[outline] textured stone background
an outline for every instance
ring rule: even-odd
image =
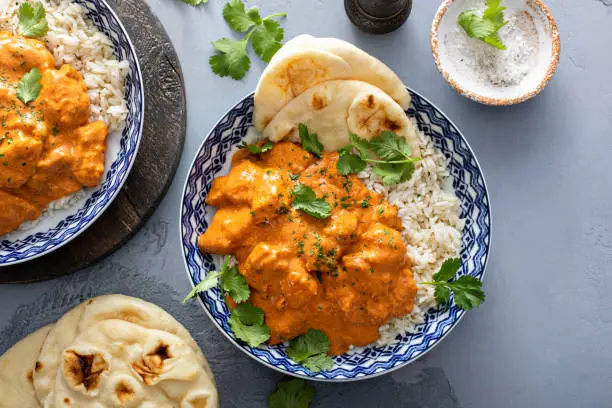
[[[287,11],[290,16],[283,23],[288,38],[301,33],[346,38],[388,63],[409,85],[431,99],[460,127],[473,147],[484,170],[493,203],[493,246],[485,283],[488,299],[484,306],[468,315],[442,344],[417,363],[380,378],[353,384],[332,385],[316,384],[315,407],[552,407],[609,407],[612,400],[612,355],[607,347],[612,337],[612,200],[612,137],[612,82],[609,75],[612,62],[612,3],[608,0],[549,0],[562,34],[562,56],[556,77],[540,97],[516,107],[495,108],[478,105],[461,97],[445,84],[433,66],[428,40],[429,28],[439,2],[431,0],[416,1],[411,18],[399,31],[378,38],[356,31],[345,17],[341,0],[252,0],[266,12]],[[177,50],[186,78],[188,106],[188,131],[184,154],[175,181],[158,211],[134,239],[102,264],[57,281],[21,286],[0,286],[0,353],[25,334],[54,319],[85,296],[116,292],[139,296],[164,306],[190,329],[208,356],[218,381],[223,407],[262,407],[281,375],[256,363],[229,344],[195,303],[182,307],[179,301],[189,289],[179,249],[178,218],[180,197],[187,168],[199,143],[217,119],[237,100],[252,90],[264,65],[254,57],[252,70],[240,83],[212,76],[207,64],[211,40],[232,34],[221,18],[222,0],[195,9],[176,0],[150,0],[150,5],[164,24]]]

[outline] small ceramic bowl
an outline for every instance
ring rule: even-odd
[[[546,5],[540,0],[503,0],[501,5],[507,7],[504,13],[507,20],[514,20],[500,31],[506,39],[507,50],[499,50],[477,39],[468,37],[457,22],[460,13],[470,9],[482,10],[485,6],[485,0],[444,0],[437,13],[433,22],[431,32],[431,45],[435,64],[448,83],[461,94],[480,103],[491,105],[510,105],[520,103],[533,97],[543,90],[555,73],[560,53],[560,37],[556,23]],[[497,69],[482,69],[483,66],[495,66]]]

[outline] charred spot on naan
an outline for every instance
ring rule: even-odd
[[[129,401],[134,399],[136,397],[136,393],[134,389],[126,382],[118,382],[115,387],[115,393],[120,403],[124,404]]]
[[[326,95],[318,93],[314,93],[312,96],[311,103],[313,110],[320,110],[324,108],[329,105],[329,100]]]
[[[143,355],[141,361],[139,361],[132,363],[132,368],[139,374],[146,385],[156,385],[159,381],[159,377],[162,373],[164,369],[164,361],[171,358],[173,356],[170,350],[170,345],[160,342],[153,351]]]
[[[76,351],[72,350],[65,350],[63,357],[64,366],[63,369],[63,375],[67,382],[73,389],[77,389],[83,386],[86,394],[99,388],[103,373],[108,372],[110,365],[106,359],[101,353],[85,354],[80,354]]]

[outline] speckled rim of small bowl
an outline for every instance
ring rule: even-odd
[[[541,92],[547,85],[556,72],[560,56],[560,36],[556,22],[547,6],[540,0],[526,0],[535,4],[546,16],[551,28],[552,52],[551,59],[543,79],[539,83],[536,88],[529,91],[521,96],[513,98],[498,98],[486,97],[471,91],[464,88],[442,67],[439,56],[439,51],[438,36],[439,26],[449,8],[455,0],[444,0],[439,8],[433,21],[430,36],[430,43],[435,64],[437,68],[449,85],[462,95],[477,102],[488,105],[499,106],[506,106],[520,103],[532,98]]]

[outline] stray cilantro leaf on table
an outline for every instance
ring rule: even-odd
[[[230,0],[225,6],[223,10],[223,17],[232,30],[239,32],[245,32],[255,25],[261,24],[262,20],[257,7],[253,7],[246,11],[244,3],[240,0]]]
[[[40,38],[45,36],[48,31],[48,24],[46,18],[46,12],[42,3],[40,2],[35,2],[33,7],[30,3],[21,3],[18,12],[18,26],[17,28],[18,34],[28,37],[35,38]]]
[[[313,133],[309,133],[307,126],[301,123],[298,126],[299,137],[300,137],[302,143],[302,147],[307,151],[319,158],[321,158],[323,151],[323,145],[319,141],[317,135]]]
[[[224,18],[232,30],[243,33],[248,32],[242,40],[232,40],[225,38],[212,42],[218,53],[210,57],[209,63],[214,73],[222,77],[229,76],[237,80],[243,78],[250,67],[251,63],[247,51],[247,46],[252,37],[254,51],[264,62],[269,62],[273,55],[281,48],[284,37],[284,31],[273,18],[286,16],[286,13],[276,13],[262,18],[257,7],[251,7],[247,11],[242,0],[230,0],[223,9]]]
[[[42,75],[37,68],[32,68],[26,75],[25,73],[17,87],[17,96],[25,105],[37,98],[39,94],[42,87],[40,82]]]
[[[333,359],[327,355],[330,347],[330,342],[326,334],[322,330],[309,329],[307,333],[299,336],[290,341],[290,344],[286,351],[287,355],[295,362],[304,366],[314,372],[318,372],[322,370],[328,370],[332,368],[334,363]]]
[[[316,218],[323,219],[331,217],[331,206],[328,202],[321,198],[317,198],[315,192],[308,186],[301,184],[296,184],[294,188],[292,189],[291,194],[293,196],[292,207],[298,210],[301,210]]]
[[[461,265],[461,260],[458,258],[450,258],[445,261],[439,271],[433,276],[434,282],[422,282],[422,284],[435,285],[434,295],[438,304],[443,305],[447,305],[450,300],[451,293],[453,293],[455,302],[458,307],[464,310],[470,310],[478,306],[485,301],[485,293],[481,290],[482,282],[473,276],[465,275],[451,281],[450,280],[455,276]]]
[[[465,31],[468,36],[479,39],[501,50],[505,50],[506,47],[499,37],[498,31],[509,22],[504,20],[504,11],[507,7],[501,6],[501,0],[486,0],[486,8],[481,16],[472,10],[463,11],[458,18],[458,23]]]
[[[243,78],[250,67],[251,62],[246,49],[248,42],[248,37],[243,40],[237,41],[225,38],[212,42],[212,44],[220,53],[214,55],[209,58],[209,63],[213,71],[218,75],[222,77],[229,76],[236,80]]]
[[[252,347],[257,347],[262,344],[270,338],[270,329],[264,324],[264,314],[262,310],[248,303],[242,303],[232,310],[229,322],[231,328],[237,338],[245,342]]]
[[[223,268],[220,278],[220,285],[221,289],[228,293],[231,298],[237,303],[241,303],[247,301],[250,296],[250,289],[245,277],[239,273],[237,265],[235,265],[231,267]]]
[[[245,142],[242,143],[237,146],[239,149],[248,148],[249,152],[256,155],[264,153],[272,149],[274,144],[270,141],[266,141],[261,147],[257,145],[253,144],[248,144]]]
[[[315,391],[313,387],[305,381],[300,379],[292,379],[292,380],[280,382],[276,390],[268,398],[268,408],[309,408],[311,402],[315,395]]]

